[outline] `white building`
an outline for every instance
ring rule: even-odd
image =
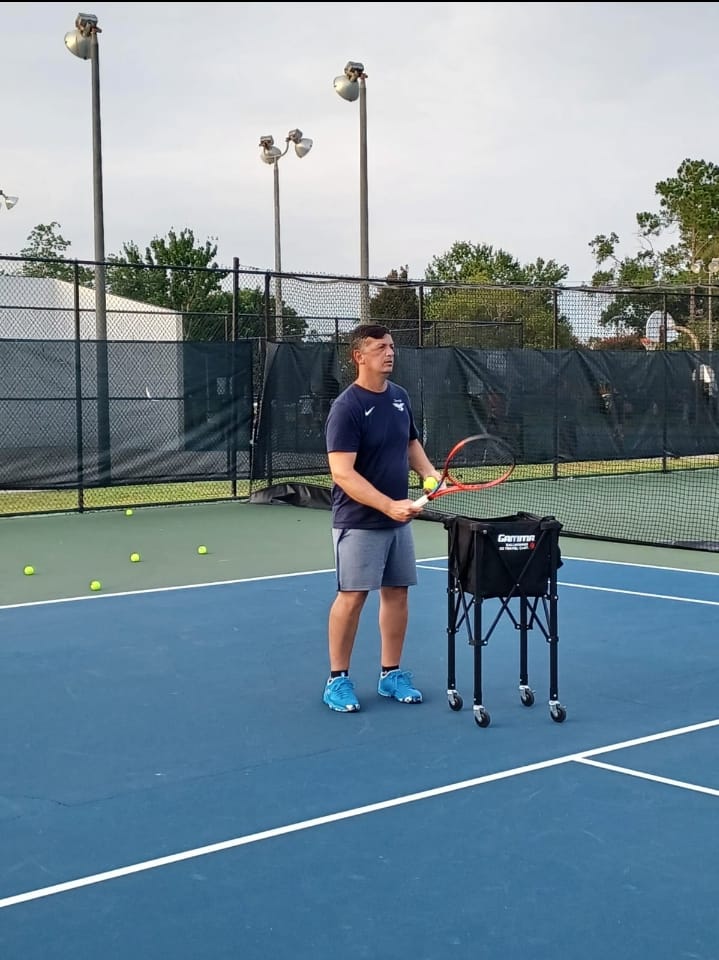
[[[97,362],[95,296],[93,288],[79,287],[79,351],[76,336],[75,288],[72,283],[56,279],[2,274],[0,278],[0,443],[8,482],[25,480],[34,487],[46,478],[52,482],[73,480],[79,435],[78,417],[81,412],[82,448],[89,455],[88,472],[92,477],[92,454],[97,448]],[[180,313],[109,294],[106,299],[108,389],[110,400],[110,442],[114,466],[121,475],[124,469],[139,477],[153,475],[162,459],[183,449],[185,443],[183,325]]]
[[[0,276],[0,339],[49,339],[74,340],[76,327],[74,283],[53,278],[41,278],[5,274]],[[182,316],[167,309],[121,297],[107,293],[106,300],[107,340],[150,341],[182,340]],[[95,338],[96,325],[94,289],[83,286],[79,286],[80,336],[82,340]]]

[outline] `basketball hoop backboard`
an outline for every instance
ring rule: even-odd
[[[645,334],[645,339],[656,346],[664,342],[664,325],[666,321],[666,343],[675,343],[679,336],[674,320],[671,314],[656,310],[650,314],[646,321]]]

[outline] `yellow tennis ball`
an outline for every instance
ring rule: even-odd
[[[133,510],[132,508],[127,508],[125,511],[125,515],[128,516],[132,516],[134,511]]]
[[[198,554],[203,555],[207,554],[207,547],[203,545],[199,545],[197,549]]]
[[[133,552],[130,556],[130,561],[133,562],[140,562],[141,558],[140,554],[136,552]]]
[[[101,590],[102,586],[101,582],[97,580],[92,580],[89,585],[91,590],[93,591],[97,591]]]
[[[426,493],[430,493],[437,489],[438,485],[438,481],[434,477],[430,476],[424,479],[423,485],[423,489]]]
[[[34,574],[35,570],[33,566],[31,565],[26,565],[23,571],[25,575],[30,576]]]

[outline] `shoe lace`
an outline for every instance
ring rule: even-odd
[[[340,676],[333,681],[333,686],[338,699],[345,700],[354,699],[354,685],[350,678],[346,676]]]
[[[386,679],[389,681],[395,690],[404,690],[408,688],[413,689],[412,684],[412,674],[409,670],[397,669],[389,674]]]
[[[400,669],[395,676],[395,685],[398,687],[412,687],[412,673],[409,671]]]

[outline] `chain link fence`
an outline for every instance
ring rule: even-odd
[[[4,372],[0,393],[0,515],[244,497],[292,478],[328,486],[322,427],[331,402],[353,374],[346,349],[351,329],[361,320],[385,323],[398,345],[397,375],[405,377],[434,457],[439,457],[450,434],[466,422],[503,433],[517,446],[525,469],[518,476],[541,482],[600,475],[611,478],[618,498],[631,500],[616,478],[643,473],[666,477],[677,469],[702,467],[702,502],[713,502],[712,485],[719,448],[716,414],[715,305],[713,287],[618,289],[516,287],[284,274],[233,267],[207,269],[112,262],[105,264],[106,297],[96,299],[92,262],[0,257],[0,363]],[[665,543],[668,535],[639,533],[629,521],[598,523],[590,502],[573,524],[578,534]],[[668,499],[662,506],[682,518],[692,508],[707,536],[672,530],[671,542],[714,543],[708,508]]]

